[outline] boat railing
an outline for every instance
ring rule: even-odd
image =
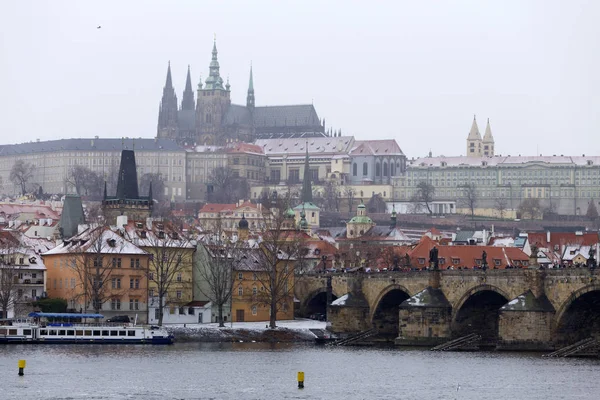
[[[127,327],[132,327],[135,325],[131,323],[116,323],[98,322],[82,323],[78,322],[74,323],[66,322],[59,323],[55,322],[51,323],[45,323],[43,322],[39,325],[42,327],[52,328],[69,327]]]

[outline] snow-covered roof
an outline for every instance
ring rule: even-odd
[[[506,156],[478,157],[456,156],[447,157],[443,156],[426,157],[410,160],[407,165],[407,169],[412,169],[436,167],[457,167],[461,166],[466,167],[497,166],[508,166],[513,167],[519,165],[524,166],[528,164],[543,164],[573,166],[587,166],[592,165],[596,166],[600,165],[600,156]]]
[[[89,227],[81,233],[63,242],[54,248],[42,254],[44,256],[62,254],[83,253],[94,254],[92,253],[109,254],[148,254],[147,252],[122,237],[108,228],[102,227]]]

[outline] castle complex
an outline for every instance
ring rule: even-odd
[[[228,79],[225,85],[220,73],[216,40],[212,52],[212,59],[209,66],[209,74],[204,83],[198,82],[195,101],[190,70],[188,66],[186,83],[180,107],[172,82],[170,63],[167,70],[167,76],[159,109],[157,137],[173,139],[180,143],[207,145],[223,144],[232,139],[247,142],[262,138],[317,137],[326,137],[324,122],[320,120],[313,104],[273,106],[256,106],[252,67],[250,73],[245,105],[231,104],[231,86]]]

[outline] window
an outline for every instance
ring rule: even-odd
[[[253,295],[256,296],[257,294],[257,287],[255,286],[253,286],[252,291]]]
[[[149,280],[153,280],[154,278],[154,274],[153,272],[149,272],[148,274],[148,278]]]
[[[129,309],[132,310],[139,310],[139,299],[130,299],[129,302]]]
[[[380,176],[381,174],[381,167],[379,163],[377,161],[376,166],[376,176]]]
[[[176,277],[177,282],[182,282],[182,274],[183,273],[179,272]]]
[[[154,289],[150,289],[149,292],[149,297],[154,297]]]
[[[177,299],[181,299],[182,297],[182,293],[181,291],[177,291],[176,293],[176,297]]]
[[[253,280],[256,281],[257,279],[257,274],[255,273],[253,273]]]
[[[255,305],[253,305],[251,309],[252,315],[257,315],[257,306]]]
[[[355,162],[353,165],[353,176],[357,176],[357,165]]]
[[[133,270],[135,263],[134,265],[134,260],[132,257],[130,260],[130,268],[132,268]]]
[[[121,279],[119,278],[112,278],[112,289],[120,289],[121,287]]]
[[[243,274],[242,272],[238,272],[238,279],[241,280],[243,279]]]
[[[368,174],[368,166],[367,162],[363,162],[363,176],[369,175]]]
[[[238,286],[238,296],[243,296],[243,288],[240,284],[240,286]]]
[[[111,310],[120,310],[121,308],[121,303],[120,299],[116,298],[113,298],[111,301]]]
[[[120,258],[113,258],[112,261],[112,267],[115,268],[121,268],[121,263],[122,259]]]
[[[135,268],[140,268],[140,259],[138,258],[136,259],[135,260]]]

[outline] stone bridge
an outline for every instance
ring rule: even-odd
[[[304,275],[297,280],[295,290],[302,314],[326,313],[332,332],[347,333],[377,328],[382,339],[394,339],[397,345],[432,345],[471,333],[481,333],[483,344],[505,349],[549,349],[600,333],[600,272],[582,268],[570,269],[531,269],[473,270],[394,272],[321,275]],[[331,300],[340,299],[332,304],[327,304],[328,277],[331,285]]]

